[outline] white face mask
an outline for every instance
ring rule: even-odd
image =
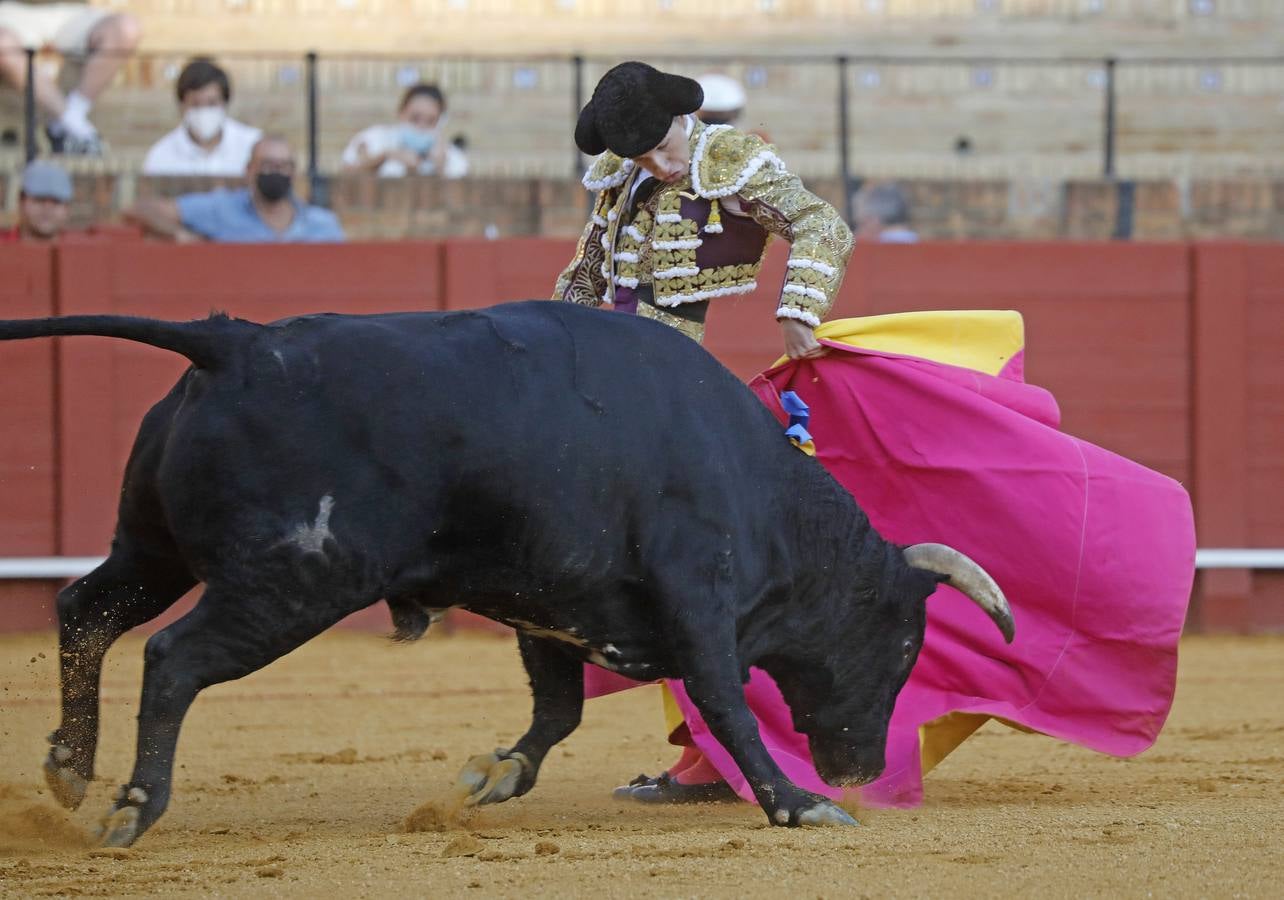
[[[185,126],[197,140],[204,142],[209,141],[219,135],[226,120],[226,109],[222,106],[203,106],[189,108],[184,112],[183,121]]]

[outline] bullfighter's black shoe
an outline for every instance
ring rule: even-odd
[[[666,771],[658,776],[639,775],[628,784],[615,788],[612,795],[617,799],[630,800],[646,803],[670,803],[674,804],[734,801],[739,798],[727,782],[721,781],[693,784],[683,784],[675,779]]]

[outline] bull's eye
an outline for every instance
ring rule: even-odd
[[[915,643],[912,638],[906,638],[903,643],[903,657],[907,662],[914,652]]]

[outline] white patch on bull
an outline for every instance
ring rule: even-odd
[[[589,646],[586,641],[571,631],[562,631],[544,628],[522,620],[513,620],[512,625],[524,633],[534,636],[565,642],[577,647],[585,648]]]
[[[294,544],[305,552],[324,553],[324,542],[328,539],[333,539],[333,535],[329,528],[329,521],[335,502],[332,496],[327,494],[320,499],[319,512],[315,522],[309,525],[299,525],[287,536],[286,541]]]
[[[511,624],[516,628],[529,635],[563,642],[579,648],[589,650],[587,658],[591,663],[610,670],[614,670],[614,663],[608,660],[607,655],[619,656],[618,648],[611,644],[607,644],[600,650],[591,647],[586,640],[570,629],[563,631],[545,628],[522,620],[512,620]]]
[[[287,366],[282,352],[278,348],[271,351],[273,356],[277,361],[281,369],[283,374],[288,374]]]

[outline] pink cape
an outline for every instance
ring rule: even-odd
[[[947,543],[978,561],[1002,587],[1013,609],[1017,637],[1008,646],[980,609],[949,587],[941,587],[930,600],[926,641],[891,720],[884,774],[860,790],[863,804],[912,807],[922,801],[920,727],[952,712],[986,715],[1113,755],[1133,755],[1152,745],[1169,713],[1175,684],[1177,650],[1194,574],[1194,525],[1188,494],[1176,481],[1058,430],[1059,410],[1049,392],[1021,382],[1019,353],[999,377],[923,359],[832,344],[830,354],[819,360],[788,363],[756,377],[750,386],[785,425],[778,394],[792,389],[809,405],[817,458],[855,497],[885,538],[900,543]],[[745,690],[767,748],[788,777],[802,787],[836,798],[843,792],[824,783],[813,769],[805,738],[793,730],[788,709],[771,678],[757,669]],[[696,744],[741,796],[752,802],[752,793],[729,755],[710,734],[680,681],[667,681]],[[595,696],[635,684],[590,665],[585,694]]]

